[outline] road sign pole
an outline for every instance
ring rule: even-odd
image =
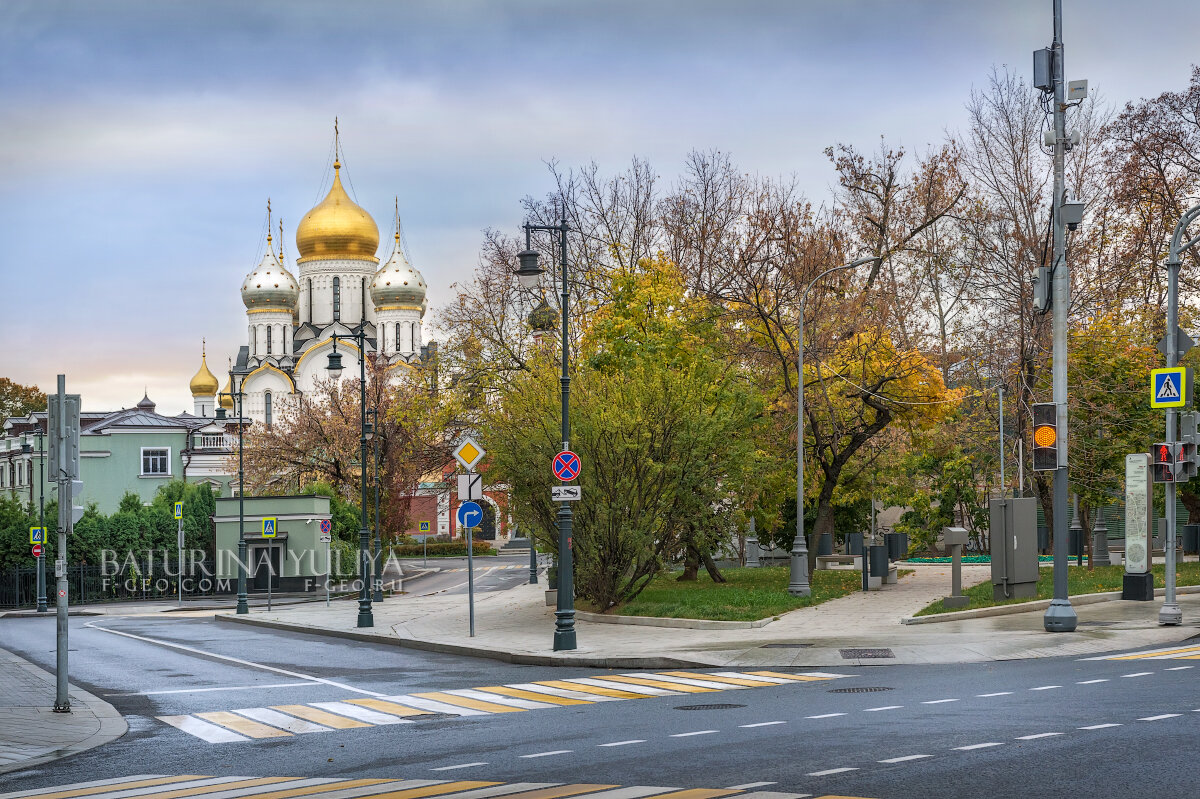
[[[474,594],[473,569],[473,541],[472,532],[474,528],[468,526],[467,531],[468,576],[469,612],[469,637],[475,637],[475,617]]]
[[[43,545],[45,545],[45,521],[44,510],[45,500],[44,496],[46,488],[45,465],[46,458],[45,445],[45,434],[39,429],[38,433],[39,451],[39,524],[43,529]],[[48,611],[46,591],[45,553],[37,558],[37,612],[43,613]]]
[[[329,540],[326,541],[327,566],[326,570],[325,589],[325,599],[327,609],[330,605],[330,591],[331,569],[331,535]]]
[[[70,712],[68,677],[68,615],[66,562],[67,535],[70,516],[72,481],[71,467],[68,457],[68,444],[70,421],[67,417],[67,399],[65,389],[65,375],[59,374],[57,378],[57,393],[54,399],[57,411],[53,442],[57,452],[58,474],[54,475],[58,484],[58,494],[59,508],[58,547],[56,555],[56,696],[53,712],[64,713]],[[62,511],[64,505],[68,508],[65,516]],[[61,524],[65,518],[67,525]]]
[[[181,517],[178,521],[177,540],[177,574],[178,602],[181,607],[183,603],[182,595],[183,593],[182,587],[183,575],[183,521]]]

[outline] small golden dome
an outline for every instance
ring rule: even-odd
[[[297,229],[296,242],[299,254],[298,263],[314,260],[345,259],[378,261],[376,254],[379,244],[379,233],[376,223],[368,213],[349,198],[340,181],[340,161],[334,160],[335,175],[332,186],[327,196],[303,217]]]
[[[191,379],[189,387],[193,397],[213,397],[217,392],[219,383],[217,379],[208,368],[206,364],[206,355],[202,348],[202,363],[196,375]]]
[[[232,411],[234,407],[234,403],[231,392],[231,383],[228,377],[226,383],[219,396],[219,405],[228,411]]]

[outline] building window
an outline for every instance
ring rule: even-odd
[[[313,282],[310,277],[307,282],[308,300],[308,319],[309,323],[313,323]]]
[[[341,300],[340,291],[340,277],[333,277],[333,321],[335,322],[340,321],[340,304]]]
[[[269,325],[266,329],[266,351],[267,355],[271,355],[273,351],[273,343],[272,338],[273,327]]]
[[[27,465],[27,484],[32,485],[33,479],[33,464],[31,460]]]
[[[170,476],[170,448],[141,448],[142,463],[141,472],[142,476]]]
[[[272,395],[269,391],[264,394],[264,419],[266,426],[271,427],[273,420],[273,412]]]
[[[399,352],[401,344],[401,323],[397,322],[395,326],[395,341],[394,343],[396,352]]]
[[[365,277],[362,277],[360,283],[360,317],[362,321],[365,321],[366,316],[365,312],[366,294]]]

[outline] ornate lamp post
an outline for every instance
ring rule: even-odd
[[[564,218],[558,225],[550,226],[525,224],[526,248],[518,254],[519,266],[515,273],[524,288],[536,288],[544,270],[538,266],[539,253],[531,248],[531,232],[537,230],[559,235],[561,279],[562,342],[561,365],[561,428],[562,450],[569,450],[569,384],[568,358],[569,280],[566,252],[568,226]],[[571,548],[572,512],[569,502],[561,502],[557,517],[559,531],[558,552],[558,581],[556,619],[553,646],[554,651],[576,649],[575,614],[573,596],[573,562]]]
[[[247,581],[246,567],[247,563],[247,544],[244,531],[244,453],[243,442],[244,423],[242,381],[235,382],[235,374],[231,367],[229,371],[229,392],[221,394],[230,397],[235,404],[238,424],[238,485],[239,509],[237,575],[237,599],[236,614],[248,614]],[[218,418],[224,418],[224,407],[218,412]]]
[[[367,448],[371,433],[367,420],[365,363],[367,339],[365,333],[361,331],[347,335],[332,334],[333,348],[328,358],[327,370],[332,378],[337,380],[343,372],[341,356],[336,347],[338,339],[345,339],[357,342],[359,349],[360,371],[360,400],[361,406],[360,429],[360,513],[361,521],[359,534],[361,583],[357,626],[361,628],[373,628],[372,598],[370,582],[371,576],[370,533],[368,527],[367,504]]]
[[[378,409],[370,409],[366,412],[371,418],[369,436],[373,443],[373,471],[375,520],[374,529],[373,598],[373,602],[383,602],[382,585],[382,559],[380,517],[379,452],[379,432]]]

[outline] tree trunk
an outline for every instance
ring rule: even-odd
[[[685,565],[683,573],[676,580],[681,582],[685,581],[694,582],[698,580],[698,572],[700,564],[700,554],[696,547],[689,542],[686,546]]]
[[[723,583],[727,582],[723,575],[719,571],[710,553],[704,552],[702,555],[703,562],[710,579],[715,583]]]

